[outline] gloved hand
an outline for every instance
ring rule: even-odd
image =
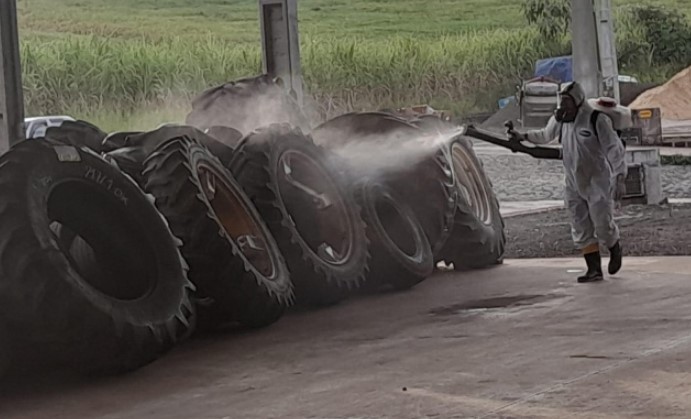
[[[518,142],[525,141],[527,138],[525,134],[514,130],[513,128],[512,128],[507,131],[507,135],[510,142]]]
[[[527,137],[525,134],[515,131],[513,121],[506,121],[504,125],[507,129],[507,136],[510,143],[519,143],[527,139]],[[512,148],[512,152],[514,153],[518,152]]]
[[[615,182],[614,195],[614,197],[615,201],[620,202],[625,194],[626,191],[625,176],[621,174],[617,175]]]
[[[509,141],[514,142],[519,142],[525,140],[525,135],[524,135],[517,131],[513,128],[513,121],[507,121],[503,123],[506,128],[506,135],[509,139]]]
[[[515,142],[519,143],[517,142],[525,141],[526,137],[526,135],[521,132],[520,132],[512,130],[508,132],[509,137],[509,141]]]

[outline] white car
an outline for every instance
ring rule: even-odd
[[[32,117],[24,119],[25,137],[27,139],[32,139],[42,137],[45,135],[46,130],[50,127],[60,126],[64,121],[75,121],[75,119],[69,116],[42,116],[40,117]]]

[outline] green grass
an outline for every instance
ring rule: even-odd
[[[207,86],[244,76],[258,74],[261,66],[256,0],[18,0],[27,108],[29,114],[66,113],[91,120],[107,129],[146,129],[168,121],[180,121],[184,117],[190,97]],[[521,77],[529,74],[536,59],[569,52],[566,42],[547,42],[525,26],[517,1],[481,0],[301,0],[299,9],[303,68],[308,89],[329,115],[351,109],[369,109],[427,102],[460,113],[492,110],[498,98],[513,93],[513,87]],[[660,68],[638,62],[624,70],[645,79],[663,79],[677,68]],[[669,0],[663,3],[691,12],[691,1]],[[618,1],[617,5],[635,3]]]
[[[257,42],[259,36],[257,2],[253,0],[70,0],[19,0],[22,30],[32,33],[57,34],[99,34],[118,37],[144,37],[159,39],[172,36],[191,37],[203,37],[209,34],[236,42]],[[383,37],[394,35],[436,36],[460,31],[523,26],[515,18],[519,12],[518,3],[499,0],[430,0],[426,1],[412,0],[299,0],[300,31],[309,35]]]

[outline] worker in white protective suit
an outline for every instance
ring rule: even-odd
[[[547,144],[559,138],[562,145],[562,154],[565,173],[565,203],[571,215],[573,240],[576,246],[582,250],[587,266],[586,274],[578,278],[578,282],[583,283],[603,280],[599,242],[603,244],[610,250],[609,274],[616,274],[622,266],[622,251],[620,243],[620,233],[613,216],[615,201],[619,201],[624,193],[627,170],[624,145],[614,129],[610,117],[603,113],[593,114],[593,108],[586,102],[583,88],[577,82],[571,82],[562,86],[559,95],[559,104],[557,110],[545,128],[521,133],[511,130],[508,135],[512,141],[527,141],[537,144]]]

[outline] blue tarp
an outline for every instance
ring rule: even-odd
[[[562,83],[573,81],[572,56],[564,56],[562,57],[555,57],[546,59],[538,60],[535,65],[535,77],[542,77],[540,76],[548,77]]]
[[[515,96],[508,96],[510,97],[503,98],[498,101],[498,105],[500,109],[502,109],[509,105],[509,103],[515,100]]]

